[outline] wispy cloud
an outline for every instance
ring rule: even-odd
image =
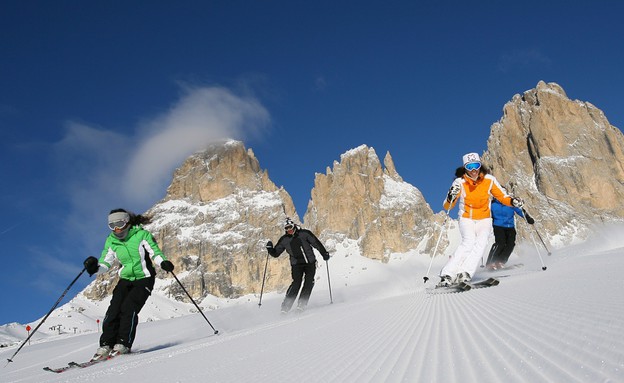
[[[253,97],[238,96],[228,89],[220,87],[185,87],[180,99],[164,113],[144,119],[142,123],[123,131],[114,131],[77,122],[69,122],[63,139],[55,144],[54,152],[61,167],[60,177],[70,210],[65,217],[67,221],[65,227],[68,233],[81,232],[80,237],[89,239],[92,245],[93,238],[100,238],[105,228],[105,215],[112,208],[123,207],[141,213],[163,197],[174,170],[191,154],[204,148],[211,143],[230,138],[244,140],[251,135],[256,135],[270,123],[269,112]]]
[[[146,198],[152,200],[156,197],[162,197],[164,187],[170,181],[173,169],[181,164],[183,160],[191,154],[206,147],[210,143],[228,138],[243,139],[248,136],[257,134],[269,121],[269,114],[256,99],[238,97],[225,88],[199,88],[188,90],[187,95],[166,113],[141,126],[124,176],[125,181],[123,191],[129,201],[139,203]]]
[[[551,64],[552,60],[538,49],[534,48],[528,49],[515,49],[511,51],[505,52],[499,57],[498,68],[501,71],[506,73],[517,69],[521,69],[536,66],[547,66]]]

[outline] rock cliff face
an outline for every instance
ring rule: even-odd
[[[327,169],[326,174],[317,174],[304,220],[307,226],[325,238],[336,234],[359,241],[361,251],[364,256],[385,261],[391,253],[401,253],[418,248],[425,251],[430,250],[435,223],[441,219],[436,217],[418,189],[402,180],[389,153],[385,156],[383,169],[374,149],[364,145],[343,154],[340,162],[334,162],[333,169]]]
[[[596,221],[618,220],[624,218],[624,138],[620,130],[612,126],[601,111],[589,103],[570,99],[558,84],[539,82],[536,88],[515,96],[504,106],[502,119],[492,125],[486,153],[484,159],[500,182],[512,186],[513,192],[527,201],[527,208],[539,221],[539,225],[553,240],[561,242],[583,237],[586,229]]]

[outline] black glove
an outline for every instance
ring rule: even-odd
[[[447,200],[449,203],[453,201],[456,198],[460,191],[460,185],[456,184],[453,184],[449,190],[448,194],[447,195]]]
[[[326,254],[322,254],[323,259],[326,261],[328,261],[330,257],[330,254],[328,253],[324,253]]]
[[[515,207],[519,208],[523,208],[524,204],[524,203],[521,198],[516,197],[512,197],[511,200],[512,205]]]
[[[268,241],[265,246],[269,254],[273,256],[274,252],[274,249],[272,241]]]
[[[174,266],[170,261],[166,260],[163,260],[160,265],[163,270],[167,272],[171,272],[174,270]]]
[[[99,263],[98,259],[92,256],[89,256],[83,263],[85,269],[89,275],[90,276],[97,273],[99,268]]]
[[[532,225],[536,222],[535,221],[527,212],[523,210],[523,213],[525,217],[528,224]]]

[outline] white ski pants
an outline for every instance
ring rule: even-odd
[[[461,236],[461,242],[451,258],[442,269],[440,275],[448,275],[454,278],[458,274],[462,272],[468,272],[472,278],[478,267],[481,258],[488,244],[489,238],[492,231],[492,219],[488,218],[477,220],[461,217],[459,220],[459,228]]]

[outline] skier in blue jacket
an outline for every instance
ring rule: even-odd
[[[526,219],[529,224],[534,224],[534,219],[528,215],[526,211],[517,207],[504,205],[496,199],[493,199],[491,205],[492,222],[495,241],[489,253],[486,267],[491,270],[496,270],[504,267],[510,256],[515,246],[516,233],[515,224],[515,214]]]

